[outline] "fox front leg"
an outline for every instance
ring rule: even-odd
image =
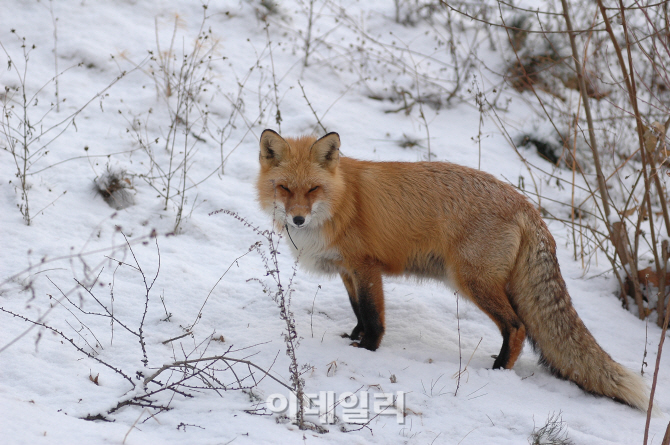
[[[353,310],[357,320],[357,324],[351,332],[351,334],[342,334],[342,338],[349,338],[355,341],[359,339],[364,334],[362,320],[359,311],[355,285],[352,276],[345,272],[341,272],[340,275],[346,289]]]
[[[353,345],[373,351],[378,348],[383,336],[385,328],[384,317],[384,300],[381,270],[376,264],[363,264],[351,273],[353,288],[355,292],[355,306],[352,298],[352,304],[357,317],[358,323],[349,337],[356,340],[360,335],[360,341],[352,343]]]

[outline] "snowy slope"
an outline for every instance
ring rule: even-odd
[[[0,312],[0,430],[5,444],[138,443],[298,443],[519,444],[551,415],[560,412],[574,443],[624,444],[641,443],[646,415],[625,406],[583,393],[575,384],[553,378],[528,347],[512,370],[489,370],[502,341],[497,328],[484,314],[439,284],[386,279],[387,331],[379,351],[353,349],[339,334],[352,330],[355,320],[340,279],[297,273],[284,241],[280,242],[279,269],[284,284],[292,280],[292,310],[301,340],[297,352],[307,392],[407,392],[405,425],[398,425],[394,416],[380,415],[360,430],[339,420],[326,434],[301,430],[273,415],[248,414],[271,394],[289,395],[283,386],[267,377],[251,390],[197,390],[192,398],[162,393],[151,399],[172,409],[164,412],[130,405],[106,416],[105,412],[138,393],[118,370],[136,382],[168,362],[224,354],[251,361],[288,385],[289,372],[278,308],[259,282],[272,285],[260,255],[249,247],[259,241],[268,256],[267,240],[221,209],[230,210],[263,231],[272,225],[255,202],[259,134],[266,128],[279,130],[275,113],[281,110],[281,134],[323,133],[323,128],[340,133],[344,155],[371,160],[426,160],[447,160],[484,170],[515,184],[529,174],[492,118],[481,125],[472,84],[463,86],[458,98],[439,110],[423,105],[424,120],[417,105],[409,112],[386,112],[404,104],[377,99],[415,81],[387,49],[405,46],[413,64],[429,73],[449,72],[445,49],[434,41],[428,25],[408,27],[393,23],[393,2],[317,2],[308,67],[304,62],[309,2],[284,2],[263,21],[269,11],[258,1],[211,2],[207,7],[186,0],[80,2],[5,0],[0,5],[0,64],[3,68],[0,81],[16,114],[7,124],[20,133],[22,75],[30,98],[25,108],[36,133],[46,132],[31,145],[32,162],[27,175],[31,225],[26,225],[17,205],[22,203],[17,167],[9,150],[0,151],[0,306],[11,313],[48,325],[52,330]],[[593,260],[587,273],[573,259],[567,229],[555,221],[549,226],[557,241],[562,271],[578,312],[599,343],[617,361],[634,370],[655,362],[660,330],[621,309],[605,256]],[[159,60],[173,54],[172,70],[179,71],[183,54],[203,54],[191,81],[202,82],[188,123],[181,122],[171,134],[171,111],[179,106],[176,93],[167,98]],[[93,188],[108,170],[121,172],[134,205],[116,211]],[[505,116],[509,131],[527,127],[533,110],[506,89],[512,99]],[[500,66],[499,54],[488,46],[486,36],[463,29],[460,44],[476,44],[489,67]],[[490,70],[473,70],[480,89],[490,96],[503,82]],[[670,376],[661,371],[656,402],[663,412],[670,412]],[[165,205],[165,171],[173,171],[173,193],[186,177],[185,201],[173,194]],[[668,418],[651,418],[650,443],[660,443]],[[566,197],[569,192],[545,183],[541,192],[553,198]],[[356,36],[354,23],[368,30],[377,42]],[[59,111],[50,106],[56,99],[54,73],[58,72]],[[80,420],[101,413],[114,422]],[[145,340],[147,367],[137,333],[140,326]],[[166,143],[176,140],[172,168]],[[544,163],[536,153],[524,153],[535,165]],[[114,324],[93,296],[116,316]],[[460,354],[464,368],[456,396]],[[234,386],[235,377],[228,371],[225,383]],[[180,205],[183,219],[174,235]],[[243,365],[235,365],[241,376],[249,374]],[[644,376],[650,383],[652,370],[648,365]],[[475,138],[481,134],[481,156]],[[182,166],[186,146],[186,176]],[[668,369],[666,354],[660,369]]]

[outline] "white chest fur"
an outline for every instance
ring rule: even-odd
[[[333,274],[339,271],[337,264],[342,258],[337,249],[328,247],[325,237],[320,227],[312,227],[296,228],[289,226],[285,230],[289,230],[286,238],[294,257],[298,258],[299,264],[305,269],[311,272]]]

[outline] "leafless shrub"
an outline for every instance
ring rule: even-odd
[[[442,7],[439,1],[409,0],[394,0],[395,12],[395,22],[407,26],[415,26],[422,21],[432,21],[435,15],[439,14]]]
[[[486,22],[508,37],[511,64],[506,77],[510,85],[538,110],[538,118],[549,123],[561,140],[549,160],[553,163],[571,169],[571,201],[561,203],[570,209],[570,216],[544,215],[565,222],[571,228],[575,259],[581,259],[585,269],[598,252],[605,254],[620,285],[620,299],[626,308],[630,307],[630,296],[640,319],[653,314],[659,326],[667,326],[669,316],[667,266],[670,217],[667,206],[667,176],[664,165],[667,154],[667,131],[670,124],[670,109],[667,98],[670,75],[667,9],[662,3],[646,5],[636,3],[626,6],[620,1],[606,5],[600,0],[596,3],[548,2],[546,9],[535,11],[521,8],[500,0],[497,6],[501,19],[500,23]],[[509,140],[516,147],[520,141],[533,142],[540,152],[546,141],[532,133],[525,133]],[[566,181],[548,169],[523,161],[560,187]],[[658,372],[657,365],[652,386],[652,399]],[[661,356],[662,340],[657,357]]]
[[[262,230],[234,212],[227,210],[220,210],[209,215],[222,212],[233,217],[263,239],[263,243],[256,243],[252,247],[258,254],[262,260],[266,275],[272,278],[270,284],[258,278],[252,278],[248,281],[256,281],[262,286],[264,294],[269,294],[278,307],[280,318],[286,325],[283,335],[287,355],[290,361],[289,370],[292,391],[296,398],[297,405],[295,422],[301,430],[315,428],[315,426],[305,420],[305,398],[304,387],[305,383],[302,373],[312,368],[306,364],[301,367],[298,362],[296,353],[301,339],[298,334],[293,313],[291,309],[291,298],[294,291],[293,283],[297,270],[297,260],[294,266],[293,271],[287,282],[280,270],[279,259],[279,245],[282,235],[274,230],[274,223],[272,230]]]
[[[200,144],[207,143],[205,136],[208,132],[208,106],[201,95],[211,89],[211,69],[214,62],[217,43],[211,36],[211,30],[205,29],[207,5],[203,5],[203,17],[197,37],[190,48],[175,46],[179,17],[175,19],[169,46],[165,49],[161,48],[158,21],[156,25],[156,51],[152,51],[150,61],[142,70],[154,80],[159,102],[157,110],[150,109],[146,115],[137,116],[131,113],[126,118],[130,126],[128,130],[148,157],[148,171],[138,175],[152,187],[162,201],[166,211],[172,205],[176,212],[173,232],[178,233],[186,216],[188,204],[195,205],[195,198],[187,193],[200,182],[189,177],[189,171]],[[156,129],[150,119],[155,114],[168,119],[166,132]]]
[[[34,88],[27,83],[30,55],[36,46],[26,42],[25,37],[21,37],[12,29],[12,34],[16,36],[21,52],[20,57],[14,57],[11,51],[0,41],[0,47],[7,57],[9,70],[16,74],[14,86],[5,85],[4,92],[0,94],[2,113],[0,117],[0,135],[4,140],[4,145],[0,148],[10,154],[15,165],[18,182],[14,187],[20,193],[20,201],[17,206],[26,225],[30,225],[33,217],[40,212],[31,211],[29,193],[31,186],[30,177],[34,174],[33,167],[49,153],[50,146],[66,131],[75,124],[75,119],[89,104],[106,93],[113,85],[124,77],[128,72],[122,72],[106,87],[90,99],[82,106],[64,118],[52,118],[51,113],[58,109],[59,103],[52,103],[45,99],[42,94],[45,87],[60,78],[67,69],[55,76],[40,88]]]
[[[551,2],[543,13],[526,10],[501,1],[497,4],[503,18],[497,26],[507,35],[512,56],[505,80],[519,92],[529,92],[540,106],[540,115],[553,129],[553,136],[546,138],[548,133],[526,132],[515,136],[515,145],[534,145],[538,152],[552,164],[573,170],[573,194],[571,223],[576,258],[584,258],[585,242],[605,253],[612,263],[614,273],[620,279],[622,302],[628,307],[628,296],[632,296],[641,319],[655,310],[657,323],[662,324],[665,305],[663,296],[665,284],[660,232],[670,234],[664,177],[660,169],[666,158],[666,123],[670,124],[670,109],[664,99],[665,87],[658,85],[668,83],[668,54],[668,47],[658,31],[665,25],[651,12],[662,13],[661,5],[606,8],[601,1],[598,6],[561,2],[557,11]],[[586,190],[579,190],[576,179],[586,182]],[[582,218],[585,213],[592,215],[585,227]],[[576,19],[570,8],[581,10]],[[577,98],[571,95],[570,89],[581,93]],[[631,42],[636,40],[622,49],[619,42]],[[617,62],[618,70],[611,68],[612,62]],[[600,21],[592,20],[596,13]],[[650,259],[654,267],[646,266]],[[579,237],[581,253],[577,248]]]
[[[69,315],[62,320],[46,321],[44,316],[37,319],[0,306],[0,312],[20,319],[31,325],[52,333],[68,343],[84,356],[122,378],[130,387],[130,391],[108,409],[83,416],[85,420],[113,420],[113,415],[121,409],[134,406],[142,408],[148,419],[163,411],[171,409],[175,397],[190,399],[205,391],[213,391],[222,396],[224,391],[235,390],[250,391],[267,377],[290,390],[289,386],[249,359],[249,349],[253,347],[235,348],[231,345],[219,353],[205,354],[212,349],[221,349],[222,336],[211,334],[198,338],[198,332],[191,329],[161,343],[171,344],[184,337],[193,338],[192,347],[181,344],[181,348],[173,348],[173,357],[167,360],[150,351],[151,345],[147,345],[147,315],[152,301],[156,298],[154,287],[160,272],[161,255],[155,231],[151,236],[156,244],[157,263],[153,274],[137,259],[132,242],[125,238],[125,251],[117,250],[106,260],[111,270],[107,272],[102,268],[89,279],[75,280],[76,285],[70,290],[63,291],[56,281],[49,280],[56,293],[48,295],[52,308],[63,308]],[[115,283],[122,281],[115,276],[123,271],[126,277],[134,275],[144,293],[139,310],[122,316],[114,307],[129,296],[118,290]],[[114,356],[103,351],[121,341],[123,337],[137,340],[136,358],[144,365],[141,369],[124,369],[125,354]],[[109,331],[92,327],[92,321],[101,318],[109,319]],[[104,378],[100,373],[92,373],[88,379],[98,386]],[[169,323],[170,316],[166,307],[167,318],[161,321]],[[109,280],[109,286],[103,285],[103,281]],[[112,274],[103,278],[103,273]]]
[[[328,49],[339,55],[336,60],[350,60],[349,70],[359,73],[369,97],[379,100],[386,100],[402,104],[401,108],[387,111],[403,111],[408,115],[415,105],[426,104],[436,110],[451,105],[452,101],[459,101],[462,86],[472,74],[477,62],[468,55],[477,51],[478,42],[469,47],[461,46],[457,32],[462,24],[455,21],[452,11],[440,2],[396,2],[396,6],[401,5],[399,10],[407,10],[400,22],[411,26],[422,24],[424,38],[432,42],[439,50],[429,55],[420,53],[392,32],[387,36],[373,35],[358,18],[350,16],[345,9],[331,6],[331,11],[339,16],[339,21],[356,36],[356,44],[349,42],[348,46],[344,46],[340,43],[329,41]],[[476,37],[469,41],[477,41]]]
[[[562,419],[560,411],[558,414],[554,413],[548,416],[546,423],[540,428],[535,427],[528,439],[529,445],[571,445],[574,443],[568,438],[567,425]]]

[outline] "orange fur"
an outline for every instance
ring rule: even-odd
[[[304,267],[312,271],[341,275],[357,320],[357,325],[349,336],[357,346],[372,350],[379,348],[385,327],[382,275],[409,275],[440,280],[453,287],[483,310],[499,326],[504,343],[494,363],[493,368],[512,368],[527,338],[540,353],[541,359],[557,376],[571,380],[589,392],[610,397],[646,411],[647,388],[642,379],[612,360],[598,345],[573,308],[555,256],[555,243],[538,211],[509,185],[486,173],[450,163],[428,162],[367,162],[339,156],[340,137],[333,132],[317,140],[313,137],[284,138],[268,129],[261,135],[260,148],[261,171],[257,183],[261,207],[274,217],[277,227],[290,236],[289,246]]]

